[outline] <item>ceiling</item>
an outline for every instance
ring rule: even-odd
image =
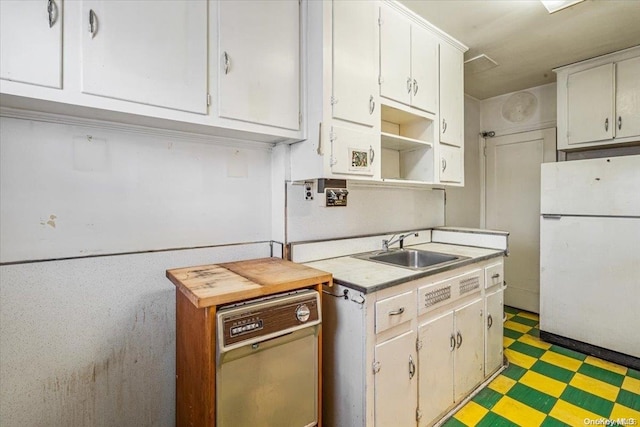
[[[553,68],[634,46],[640,45],[640,0],[588,0],[550,15],[539,0],[399,0],[402,4],[469,47],[465,55],[465,61],[484,53],[498,63],[497,67],[473,73],[465,69],[465,93],[480,100],[556,81]]]

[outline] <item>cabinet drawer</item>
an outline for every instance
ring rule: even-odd
[[[502,262],[490,265],[485,268],[485,287],[489,288],[496,285],[502,285],[504,278],[504,266]]]
[[[375,310],[376,334],[393,327],[409,321],[413,319],[416,313],[415,296],[414,292],[410,291],[405,293],[378,301],[375,306]]]
[[[418,314],[421,315],[441,305],[449,303],[457,297],[457,293],[452,285],[452,280],[446,280],[422,287],[418,289]]]
[[[458,295],[463,296],[473,293],[478,291],[484,287],[485,279],[484,275],[482,270],[478,269],[454,278],[454,285],[457,289]]]

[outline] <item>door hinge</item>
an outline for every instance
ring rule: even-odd
[[[381,84],[385,81],[384,80],[383,77],[380,75],[379,74],[378,83]]]
[[[206,97],[207,106],[211,106],[211,96],[208,92],[207,95],[207,99]]]
[[[380,371],[381,367],[380,362],[373,362],[372,367],[373,374],[377,374]]]
[[[416,421],[420,421],[420,420],[422,417],[422,413],[417,407],[416,412]]]
[[[300,127],[302,123],[302,114],[303,113],[299,112],[298,120],[299,126]]]
[[[418,351],[422,349],[423,345],[423,344],[422,340],[418,339],[416,341],[416,351]]]
[[[383,21],[382,18],[378,18],[378,25],[381,26],[383,25]]]
[[[485,158],[486,156],[486,148],[487,148],[485,144],[483,147],[483,154]]]
[[[338,99],[336,97],[332,96],[331,95],[330,102],[330,103],[332,106],[338,103]]]

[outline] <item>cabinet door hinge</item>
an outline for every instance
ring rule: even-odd
[[[302,114],[303,113],[299,112],[298,121],[300,127],[302,123]]]
[[[211,106],[211,96],[208,92],[207,95],[207,99],[206,97],[207,106]]]
[[[381,17],[379,18],[378,19],[378,25],[381,26],[383,25],[383,21]]]
[[[383,77],[380,75],[379,74],[378,83],[381,84],[385,81],[384,80]]]
[[[483,150],[483,156],[486,157],[486,149],[487,149],[486,145],[484,145]]]
[[[416,410],[416,421],[420,421],[420,420],[422,417],[422,413],[419,409],[418,407]]]
[[[423,345],[423,344],[422,340],[418,339],[416,341],[416,351],[420,351],[422,349]]]
[[[380,371],[381,367],[380,362],[375,362],[372,364],[372,368],[373,374],[377,374]]]
[[[331,95],[330,102],[330,103],[332,106],[338,103],[338,99],[336,97],[332,96]]]

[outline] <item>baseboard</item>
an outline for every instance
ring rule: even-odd
[[[586,354],[590,355],[612,362],[638,370],[640,370],[640,358],[632,356],[572,339],[551,333],[540,330],[540,339],[550,343],[555,344]]]

